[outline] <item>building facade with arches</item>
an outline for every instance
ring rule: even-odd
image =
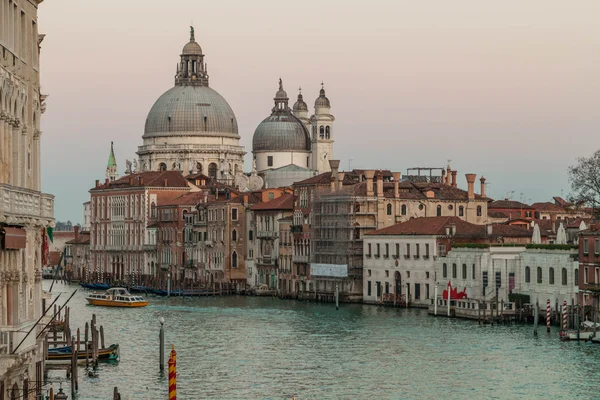
[[[217,92],[209,86],[209,74],[202,49],[195,39],[194,31],[192,27],[189,42],[183,47],[175,76],[175,86],[161,95],[152,107],[146,119],[142,145],[138,147],[139,167],[140,171],[179,171],[183,174],[202,173],[219,182],[233,184],[236,174],[242,174],[245,152],[244,147],[240,146],[237,121],[234,113],[227,101]]]
[[[36,322],[42,315],[45,303],[49,305],[50,296],[43,293],[42,286],[42,268],[48,264],[48,253],[49,241],[46,228],[54,227],[54,196],[41,192],[40,158],[41,116],[45,109],[45,95],[41,94],[40,83],[40,45],[44,36],[38,33],[38,7],[42,0],[0,0],[0,397],[14,399],[41,396],[44,377],[43,336],[36,338],[36,334],[49,321],[49,317],[44,317],[36,328]]]

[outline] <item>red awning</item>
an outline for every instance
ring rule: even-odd
[[[25,229],[17,228],[3,227],[2,229],[4,233],[4,249],[22,249],[26,248],[26,233]]]

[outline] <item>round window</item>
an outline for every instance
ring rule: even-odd
[[[453,205],[448,205],[448,209],[451,210],[453,210]]]
[[[419,205],[419,210],[423,210],[424,209],[424,205],[422,204]]]

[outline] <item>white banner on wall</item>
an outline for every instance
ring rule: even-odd
[[[311,263],[311,268],[310,272],[311,276],[319,276],[330,277],[343,278],[348,277],[348,268],[346,264],[327,264]]]

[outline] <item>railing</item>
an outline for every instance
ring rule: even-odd
[[[19,343],[24,339],[28,332],[35,323],[31,321],[17,326],[4,326],[0,327],[0,357],[5,356],[9,356]],[[36,346],[36,335],[33,331],[20,346],[16,354],[18,355],[28,351],[32,348]]]
[[[273,266],[277,265],[277,260],[274,258],[258,258],[257,260],[257,264],[264,265],[273,265]]]
[[[214,244],[215,243],[211,240],[208,240],[204,241],[204,244],[207,246],[212,247]]]
[[[279,236],[279,232],[277,231],[257,231],[256,235],[258,239],[259,238],[276,238]]]
[[[143,153],[151,151],[170,149],[177,149],[190,150],[195,149],[200,150],[222,152],[236,153],[241,154],[244,152],[243,148],[238,146],[222,145],[209,145],[187,144],[170,145],[160,144],[154,144],[150,145],[141,146],[138,148],[138,152]]]
[[[29,189],[21,188],[5,184],[0,184],[0,215],[12,216],[22,216],[40,218],[40,217],[52,219],[54,214],[54,196]]]
[[[293,262],[302,263],[308,263],[309,261],[309,256],[307,255],[294,255],[292,256],[292,260]]]

